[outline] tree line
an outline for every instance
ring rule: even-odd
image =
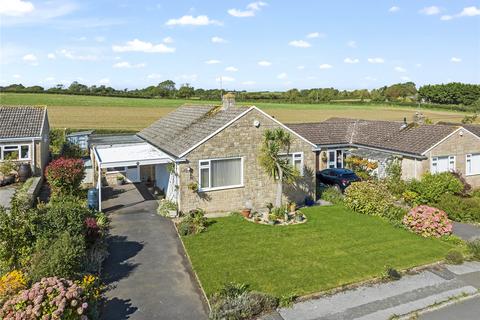
[[[408,82],[395,84],[374,89],[341,90],[333,88],[292,89],[285,91],[233,91],[239,101],[289,102],[294,103],[314,103],[369,102],[418,103],[448,105],[461,105],[469,107],[464,110],[480,110],[480,85],[476,84],[453,83],[421,86],[418,90],[414,82]],[[26,87],[21,84],[16,84],[0,87],[0,92],[37,93],[68,94],[146,98],[171,98],[211,100],[219,100],[224,92],[220,89],[209,89],[195,88],[188,83],[178,86],[173,80],[167,80],[155,85],[140,89],[125,89],[121,90],[103,85],[96,85],[88,86],[75,81],[68,86],[60,84],[50,88],[35,86]]]

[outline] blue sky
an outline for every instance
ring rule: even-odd
[[[176,1],[72,0],[61,1],[11,0],[0,0],[0,84],[21,83],[28,85],[38,84],[49,87],[59,83],[68,84],[75,80],[87,84],[104,84],[119,88],[140,88],[168,79],[174,80],[177,84],[188,83],[196,87],[220,88],[219,77],[225,89],[270,90],[283,90],[291,88],[334,87],[343,89],[372,88],[399,82],[412,81],[420,85],[427,83],[443,83],[453,81],[480,83],[480,1],[437,1],[312,1],[304,0],[288,1],[272,0],[258,1],[180,0]]]

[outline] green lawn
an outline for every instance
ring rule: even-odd
[[[208,295],[214,293],[225,283],[231,281],[250,284],[253,289],[279,296],[291,294],[304,295],[375,277],[380,276],[387,265],[400,269],[426,264],[442,259],[451,246],[437,239],[425,239],[402,229],[396,228],[379,218],[354,213],[341,206],[307,208],[303,211],[309,219],[306,224],[286,227],[259,225],[248,222],[238,216],[219,218],[202,234],[184,237],[183,240],[192,261],[193,267]]]

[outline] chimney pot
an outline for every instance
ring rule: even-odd
[[[235,94],[230,92],[222,96],[222,110],[226,110],[230,108],[235,106]]]

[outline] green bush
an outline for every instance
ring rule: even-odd
[[[86,235],[86,228],[85,221],[87,217],[93,216],[93,212],[86,207],[86,203],[84,201],[72,196],[59,196],[61,197],[52,198],[50,202],[46,205],[39,207],[39,211],[43,215],[42,224],[42,236],[51,238],[55,238],[59,234],[65,231],[69,232],[72,235]]]
[[[338,188],[330,187],[324,189],[321,193],[321,199],[328,201],[334,204],[344,203],[343,202],[344,198],[343,195]]]
[[[71,235],[67,232],[62,232],[54,242],[48,238],[40,238],[37,242],[30,266],[29,273],[30,278],[35,282],[41,280],[43,277],[56,276],[64,278],[77,278],[82,268],[85,258],[85,239],[81,236],[75,235]]]
[[[463,254],[459,251],[454,249],[451,249],[447,254],[445,258],[446,263],[451,264],[456,264],[454,265],[462,264],[464,260]]]
[[[384,183],[373,181],[354,182],[346,189],[344,202],[346,206],[354,211],[359,213],[377,216],[388,216],[395,199],[392,196]]]
[[[446,193],[440,197],[438,201],[434,206],[441,209],[447,213],[448,217],[452,220],[462,222],[480,222],[480,198],[472,197],[463,197],[451,194]]]
[[[162,199],[164,200],[161,200],[158,208],[157,211],[158,214],[165,217],[169,217],[169,211],[177,211],[177,204],[174,202],[166,199]]]
[[[469,251],[472,256],[472,258],[478,261],[480,261],[480,239],[476,239],[467,243],[467,246]]]
[[[212,297],[210,319],[216,320],[225,319],[239,320],[244,319],[252,319],[261,314],[275,309],[278,305],[278,300],[275,298],[259,292],[250,291],[248,285],[230,283],[225,285],[223,289]]]
[[[200,233],[204,231],[207,227],[208,221],[207,223],[207,218],[204,217],[205,212],[201,209],[196,209],[190,211],[183,219],[178,225],[178,232],[183,236],[191,235]]]
[[[389,163],[386,169],[386,174],[387,176],[385,180],[386,185],[388,189],[395,197],[400,198],[406,189],[406,182],[402,178],[402,169],[401,162],[399,159],[395,159]]]
[[[416,180],[411,180],[406,189],[417,194],[417,195],[413,202],[414,205],[426,204],[433,205],[439,200],[442,195],[447,194],[459,194],[465,187],[459,179],[449,172],[442,172],[444,173],[432,174],[428,173],[423,176],[420,181]]]

